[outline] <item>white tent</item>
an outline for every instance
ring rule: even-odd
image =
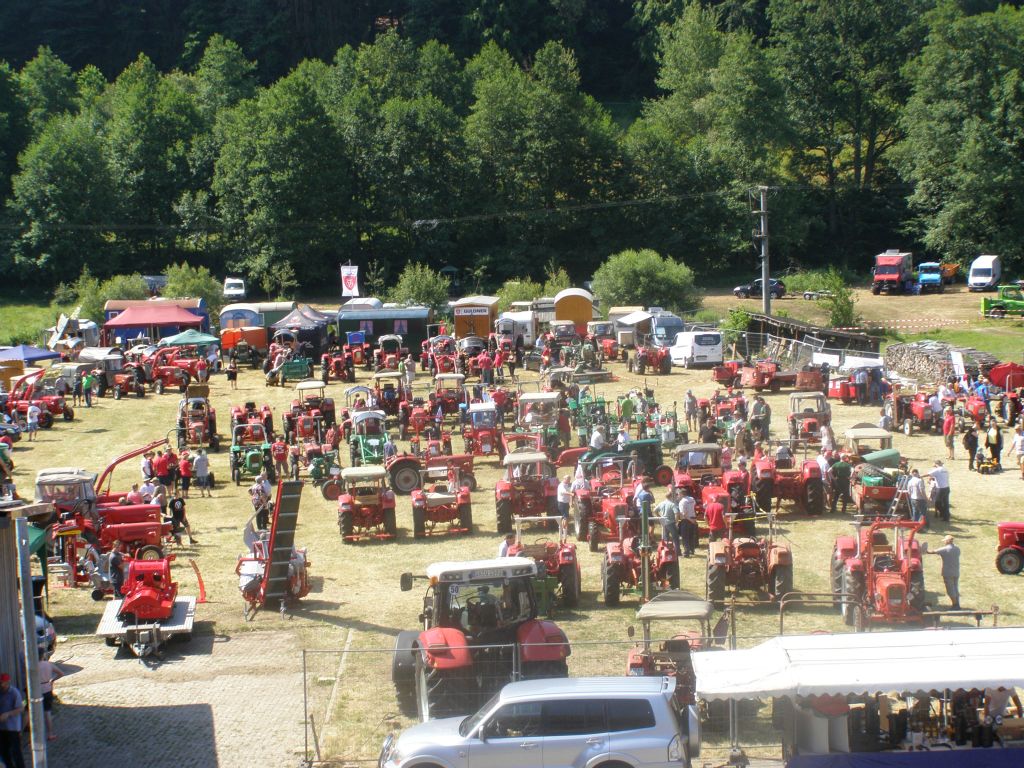
[[[706,700],[822,695],[868,695],[893,692],[905,693],[1007,686],[1024,687],[1024,628],[979,628],[973,629],[792,636],[777,637],[750,649],[694,653],[693,658],[697,696]]]

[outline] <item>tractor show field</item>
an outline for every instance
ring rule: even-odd
[[[501,540],[495,529],[494,485],[499,476],[497,461],[477,461],[473,535],[412,539],[410,497],[398,497],[398,540],[344,545],[339,534],[336,507],[309,484],[304,489],[295,544],[308,548],[313,592],[286,616],[268,609],[246,622],[234,564],[243,550],[242,527],[252,512],[245,485],[231,485],[226,448],[210,458],[217,482],[212,499],[190,498],[187,513],[199,543],[174,549],[173,573],[184,596],[199,593],[189,559],[194,559],[205,583],[208,601],[197,608],[195,634],[190,642],[170,644],[162,661],[144,663],[92,637],[104,605],[91,601],[88,590],[51,586],[50,607],[60,638],[54,658],[74,672],[55,686],[61,703],[54,712],[59,740],[50,744],[52,764],[83,767],[122,764],[270,767],[296,763],[305,755],[351,761],[373,759],[387,729],[408,722],[398,716],[390,680],[391,648],[398,631],[415,628],[422,605],[421,587],[401,593],[398,576],[404,571],[422,574],[429,562],[493,557]],[[962,605],[983,611],[999,606],[999,624],[1020,624],[1024,579],[997,574],[995,523],[1020,518],[1021,477],[1017,470],[987,477],[968,472],[960,443],[951,470],[952,523],[933,523],[922,538],[934,547],[950,532],[962,549]],[[174,425],[178,394],[114,400],[108,397],[78,411],[75,421],[41,432],[37,443],[20,443],[14,455],[20,491],[28,495],[37,469],[73,465],[99,472],[116,455],[168,434]],[[573,645],[570,674],[622,674],[638,599],[626,593],[619,608],[605,608],[600,595],[600,556],[580,546],[584,594],[579,608],[554,614]],[[829,560],[835,536],[852,532],[849,515],[802,516],[783,505],[778,519],[780,532],[793,547],[797,591],[829,591]],[[910,318],[941,318],[976,322],[977,295],[912,298],[860,296],[859,309],[870,319]],[[620,381],[596,388],[609,401],[633,387],[651,386],[663,407],[681,404],[687,388],[708,396],[715,388],[709,370],[674,370],[670,376],[633,377],[619,362],[612,366]],[[277,423],[295,395],[293,388],[267,388],[259,371],[241,370],[237,391],[230,391],[223,375],[213,376],[211,394],[222,438],[226,437],[230,406],[248,401],[271,404]],[[750,645],[779,632],[777,607],[740,607],[735,627],[741,644]],[[923,472],[946,455],[939,436],[896,434],[895,447]],[[805,607],[786,615],[785,632],[849,631],[831,607]],[[879,409],[832,402],[836,436],[855,423],[878,421]],[[702,546],[693,558],[681,560],[681,588],[704,594],[705,550]],[[925,557],[927,600],[931,606],[947,607],[937,557]],[[768,395],[775,435],[785,429],[789,393]],[[113,486],[125,489],[140,478],[137,458],[119,468]],[[779,310],[807,306],[814,304],[797,297],[775,303]],[[429,378],[419,371],[415,391],[425,396]],[[334,383],[327,389],[340,405],[345,385]],[[1007,327],[997,335],[1014,338],[1018,357],[1020,332]],[[524,391],[537,389],[535,373],[522,377]],[[312,717],[313,735],[302,725]],[[711,296],[709,306],[727,299]]]

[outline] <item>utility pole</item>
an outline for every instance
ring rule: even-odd
[[[754,213],[760,216],[760,227],[755,232],[755,239],[760,239],[761,251],[762,310],[764,315],[770,316],[771,310],[770,275],[768,232],[768,194],[769,188],[761,185],[758,189],[759,197],[759,210]]]

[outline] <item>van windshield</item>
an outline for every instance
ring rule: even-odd
[[[875,273],[881,275],[898,275],[900,272],[900,268],[896,265],[880,265],[875,268]]]
[[[718,334],[699,334],[695,336],[695,344],[699,346],[718,346],[721,342],[721,336]]]
[[[972,270],[972,276],[977,277],[990,277],[992,273],[991,268],[987,267],[977,267]]]

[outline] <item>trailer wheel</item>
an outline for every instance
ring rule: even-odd
[[[997,555],[996,562],[997,569],[1001,574],[1008,575],[1015,575],[1021,572],[1024,567],[1024,553],[1012,547],[1002,549]]]
[[[161,547],[154,545],[148,545],[139,549],[136,555],[137,559],[145,561],[155,561],[163,558],[163,553]]]

